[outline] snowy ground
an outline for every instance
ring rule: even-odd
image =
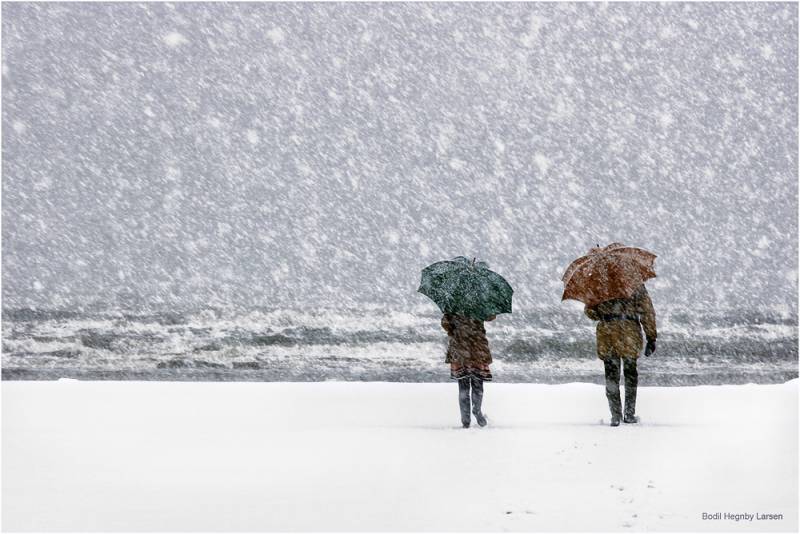
[[[797,531],[798,380],[781,385],[642,388],[639,394],[640,425],[611,428],[600,422],[608,419],[603,389],[595,385],[487,384],[485,406],[491,422],[488,428],[459,429],[455,384],[326,383],[2,382],[2,494],[3,530],[71,531],[156,530],[274,530],[401,531],[538,530],[629,531],[654,530]],[[702,521],[702,513],[783,514],[783,521]]]

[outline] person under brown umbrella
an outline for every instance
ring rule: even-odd
[[[442,316],[441,324],[448,335],[448,346],[445,360],[451,367],[451,378],[458,381],[459,389],[459,404],[463,428],[469,428],[471,420],[470,407],[480,427],[486,426],[487,420],[481,409],[483,396],[483,382],[493,380],[489,367],[492,362],[492,358],[483,321],[466,316],[446,313]],[[487,317],[487,321],[495,320],[495,315]]]
[[[585,303],[585,314],[591,319],[598,322],[596,329],[597,351],[598,357],[604,362],[606,393],[611,413],[611,426],[618,426],[621,420],[626,423],[638,423],[635,410],[638,381],[637,359],[643,347],[642,329],[647,341],[644,355],[649,356],[656,351],[657,328],[654,308],[644,284],[647,279],[654,277],[653,262],[656,256],[644,250],[615,243],[603,248],[594,248],[586,255],[572,263],[564,275],[565,290],[562,300],[571,298]],[[625,377],[625,408],[623,416],[619,389],[621,367]]]
[[[641,285],[631,297],[609,300],[593,306],[585,306],[585,315],[598,323],[596,328],[597,354],[604,363],[605,371],[606,393],[611,413],[611,426],[618,426],[621,418],[624,423],[638,423],[635,410],[638,382],[637,358],[642,349],[642,328],[647,340],[645,355],[650,356],[656,349],[657,334],[654,308],[645,286]],[[620,372],[623,366],[625,382],[625,409],[622,415],[620,392]]]

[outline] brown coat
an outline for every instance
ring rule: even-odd
[[[594,306],[585,308],[585,314],[591,319],[599,322],[596,328],[597,352],[599,358],[604,360],[613,357],[619,357],[638,358],[643,346],[642,337],[642,329],[648,340],[655,340],[657,336],[655,313],[651,300],[644,285],[632,297],[625,299],[616,299],[604,302]]]
[[[490,364],[492,359],[484,326],[482,321],[459,315],[444,314],[440,323],[447,333],[449,340],[445,362],[461,366],[478,367]]]

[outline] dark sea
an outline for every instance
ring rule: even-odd
[[[448,382],[450,369],[443,363],[447,338],[439,324],[440,316],[427,308],[400,311],[377,306],[354,309],[263,309],[240,310],[209,308],[186,311],[131,312],[115,309],[75,311],[4,309],[2,313],[2,380],[54,380],[65,378],[84,380],[249,381],[361,381]],[[658,350],[653,356],[639,359],[641,385],[676,386],[712,384],[781,383],[798,377],[798,333],[797,316],[784,310],[663,310],[658,313]],[[603,382],[603,366],[595,354],[594,325],[575,307],[515,311],[485,325],[494,358],[492,369],[496,382],[533,382],[538,383]]]

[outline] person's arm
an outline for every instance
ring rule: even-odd
[[[637,299],[637,312],[647,340],[645,355],[648,356],[656,351],[656,340],[657,336],[656,317],[652,302],[645,288],[642,288],[642,292]]]
[[[645,288],[642,292],[637,300],[637,312],[638,314],[647,339],[650,340],[654,340],[657,338],[656,317],[652,302]]]
[[[448,314],[444,314],[441,320],[441,325],[444,330],[450,335],[452,333],[453,327],[452,323]]]
[[[596,308],[588,306],[585,306],[584,312],[586,316],[590,319],[594,321],[598,321],[600,318],[598,313],[597,312]]]

